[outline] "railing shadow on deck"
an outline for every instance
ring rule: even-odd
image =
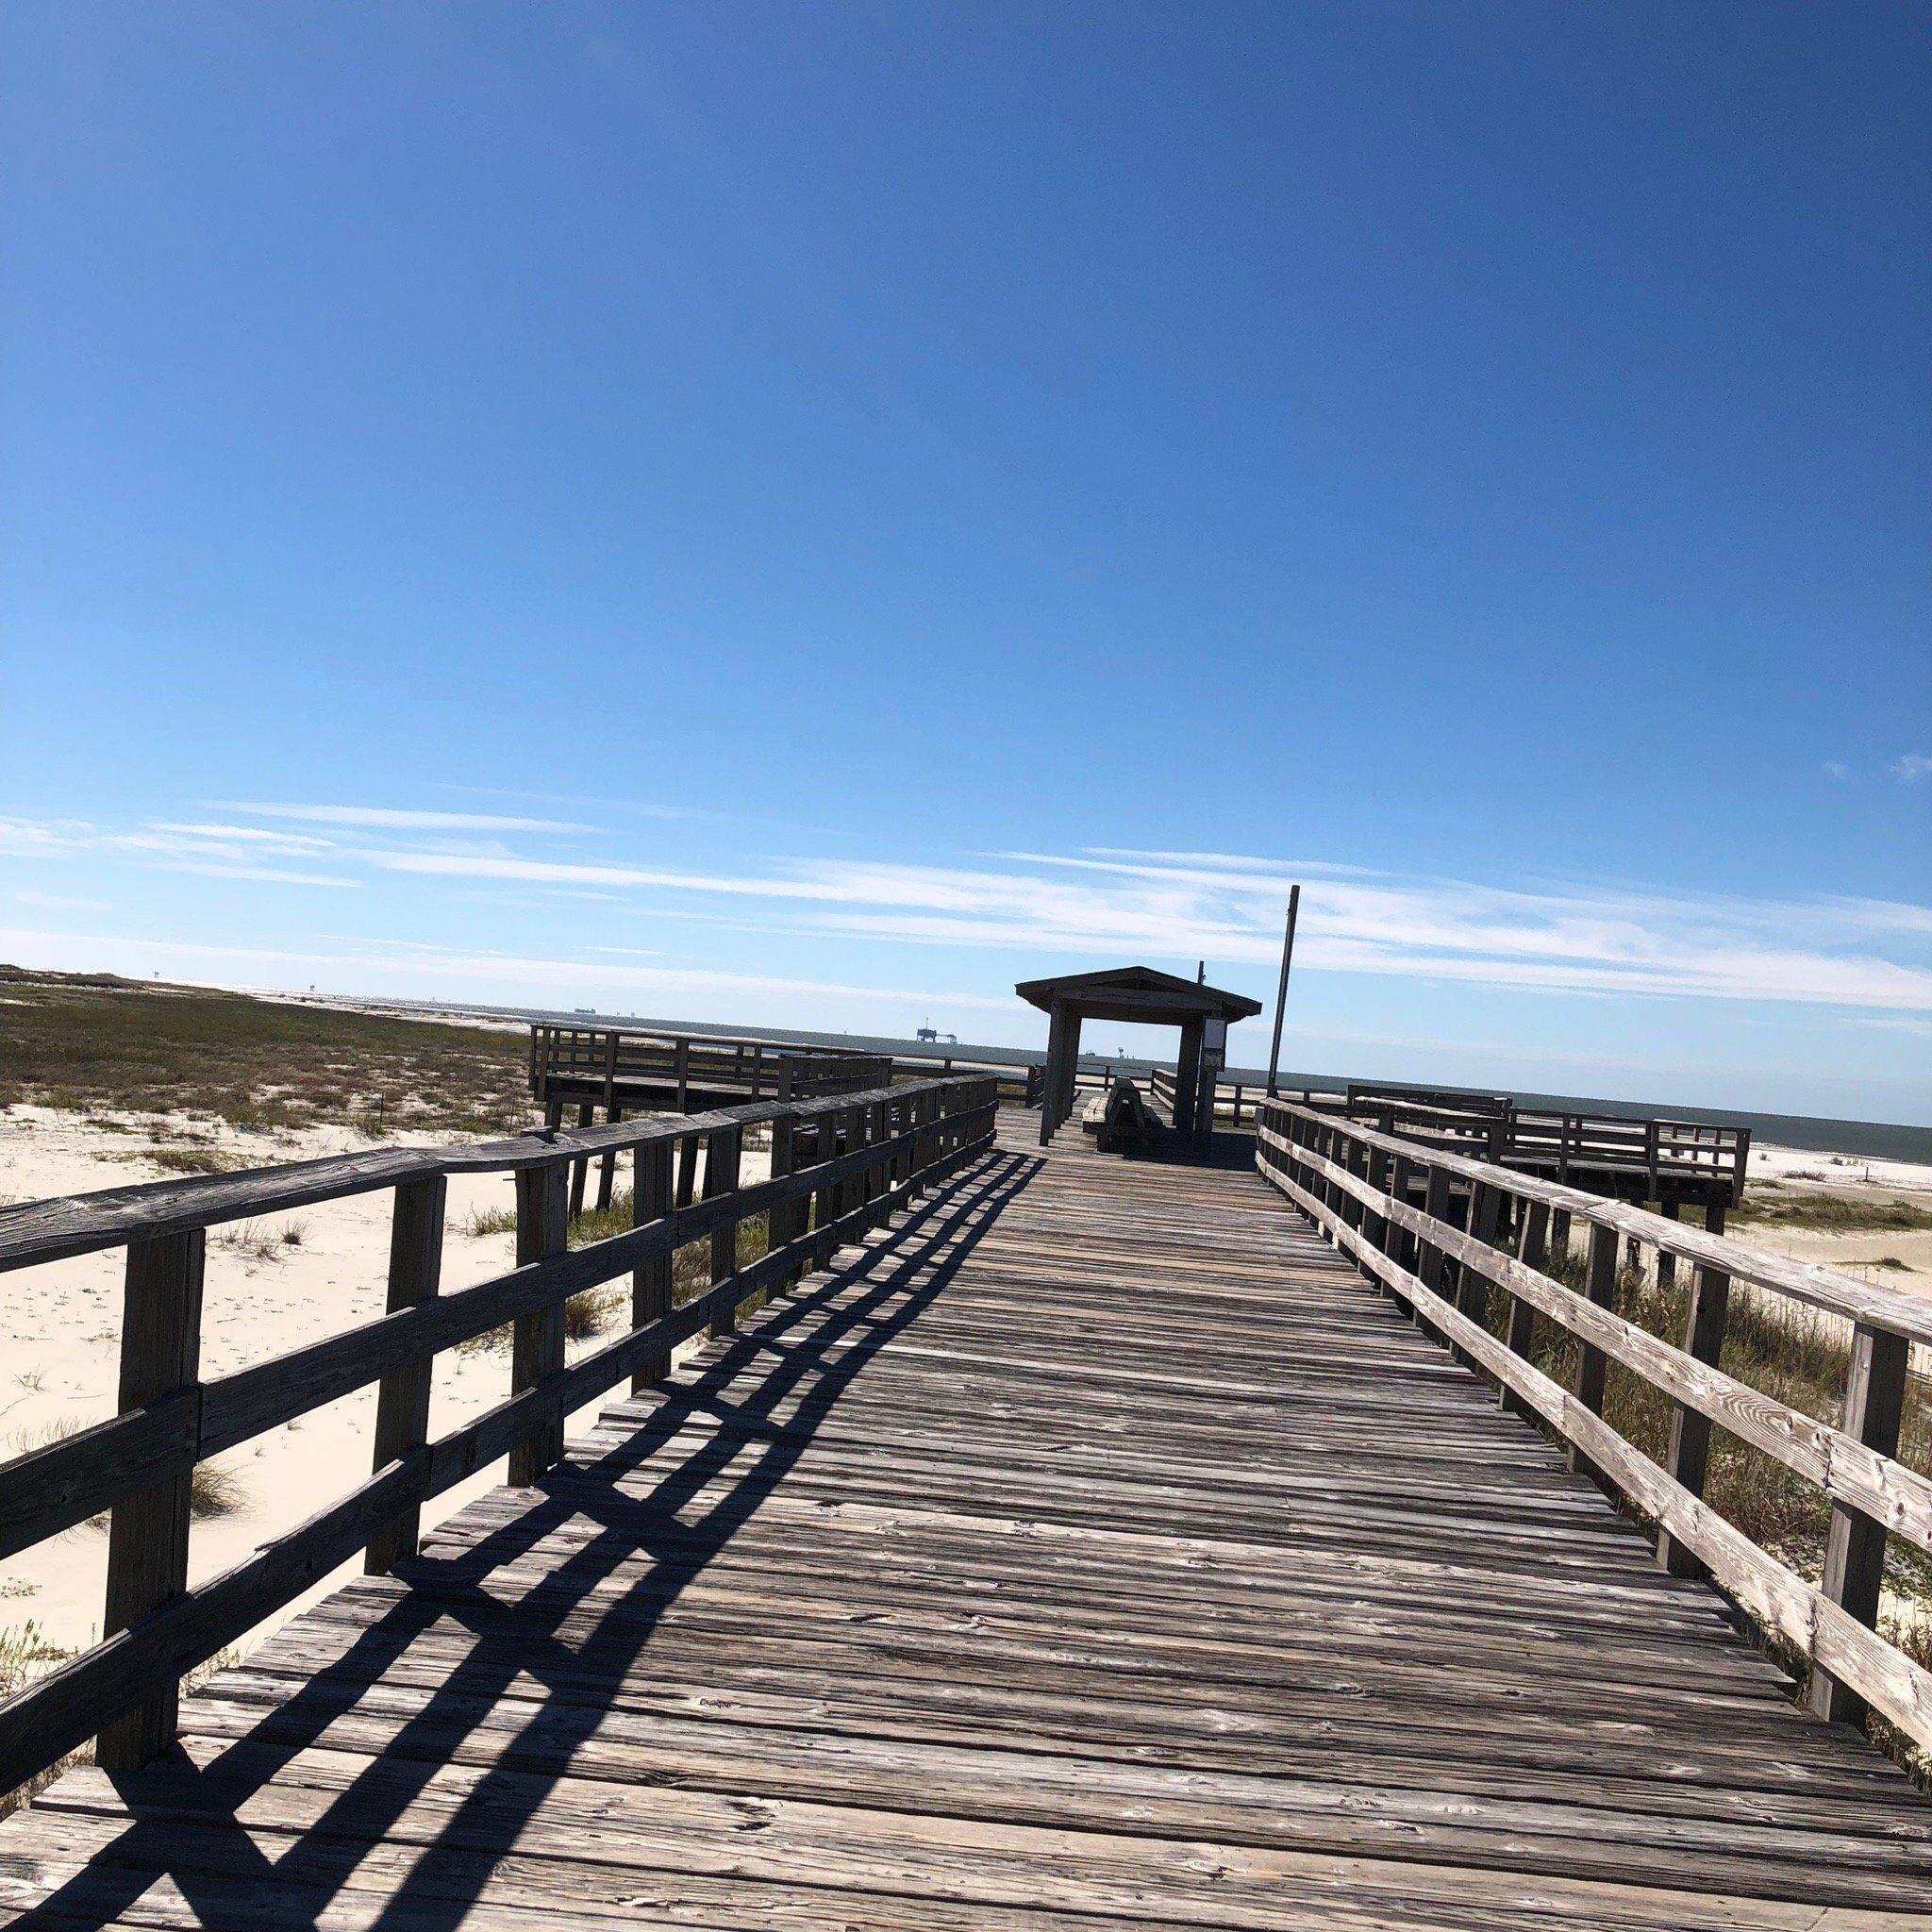
[[[17,1932],[68,1932],[114,1924],[160,1878],[171,1879],[198,1923],[218,1932],[257,1932],[270,1909],[277,1926],[319,1923],[369,1851],[449,1763],[451,1736],[470,1733],[519,1678],[533,1678],[551,1695],[515,1703],[528,1722],[497,1751],[391,1888],[361,1892],[368,1927],[434,1932],[462,1924],[503,1854],[508,1853],[578,1749],[596,1734],[617,1690],[668,1610],[752,1519],[864,1366],[941,1292],[974,1245],[1041,1168],[1039,1157],[993,1154],[946,1183],[864,1253],[767,1311],[695,1385],[664,1387],[658,1414],[596,1462],[565,1464],[536,1484],[544,1499],[460,1550],[405,1560],[395,1574],[415,1587],[208,1764],[198,1769],[180,1746],[115,1785],[134,1822],[83,1869],[11,1922]],[[307,1748],[326,1744],[326,1731],[430,1627],[448,1619],[466,1626],[476,1645],[277,1859],[264,1856],[237,1814]],[[791,1419],[763,1439],[719,1428],[708,1444],[680,1458],[647,1495],[617,1491],[712,1400],[752,1351],[769,1352],[792,1330],[824,1317],[809,1353],[780,1354],[729,1419],[740,1426],[768,1418],[808,1383]],[[589,1517],[601,1525],[525,1597],[521,1618],[482,1589],[482,1578],[531,1551],[570,1520]],[[616,1571],[642,1557],[649,1569],[599,1610],[596,1633],[579,1645],[559,1631]],[[757,1458],[695,1524],[679,1517],[745,1450],[757,1442]],[[675,1528],[658,1543],[638,1534],[641,1515]],[[829,1304],[862,1281],[869,1291],[841,1307]],[[828,1357],[825,1341],[851,1344]]]

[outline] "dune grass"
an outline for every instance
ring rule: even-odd
[[[566,1339],[584,1340],[628,1321],[629,1289],[621,1281],[580,1291],[564,1303]],[[615,1193],[608,1208],[587,1208],[571,1219],[568,1231],[569,1246],[575,1250],[628,1231],[633,1225],[633,1192],[625,1189]],[[673,1257],[673,1305],[678,1307],[709,1286],[710,1248],[708,1237],[676,1250]],[[769,1220],[761,1215],[740,1224],[736,1255],[739,1267],[748,1266],[768,1252]],[[516,1224],[514,1208],[477,1209],[463,1224],[463,1232],[473,1236],[514,1235]],[[508,1348],[512,1330],[507,1325],[458,1344],[458,1353]],[[746,1309],[763,1306],[762,1297],[753,1297]]]
[[[1790,1190],[1771,1184],[1754,1184],[1732,1217],[1738,1224],[1849,1233],[1878,1232],[1918,1232],[1932,1229],[1932,1210],[1906,1201],[1876,1199],[1869,1200],[1829,1192]]]
[[[0,990],[8,1002],[7,1025],[0,1029],[0,1107],[29,1103],[85,1111],[179,1112],[252,1130],[344,1124],[375,1137],[408,1127],[482,1135],[521,1130],[536,1121],[527,1094],[525,1043],[518,1032],[285,1003],[215,991],[99,975],[43,974],[0,964]],[[190,1145],[161,1164],[175,1173],[219,1172],[215,1153]]]
[[[36,1622],[29,1620],[21,1624],[0,1627],[0,1703],[5,1701],[75,1655],[73,1651],[52,1643]],[[69,1754],[24,1784],[10,1790],[0,1790],[0,1821],[19,1809],[73,1766],[92,1762],[93,1753],[92,1743]],[[240,1660],[240,1653],[226,1647],[204,1664],[192,1671],[183,1681],[183,1690],[192,1690]]]

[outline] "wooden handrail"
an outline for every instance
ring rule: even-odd
[[[1595,1193],[1441,1149],[1431,1149],[1403,1136],[1386,1134],[1354,1122],[1343,1122],[1354,1137],[1381,1152],[1407,1155],[1422,1167],[1441,1166],[1461,1179],[1497,1188],[1568,1214],[1573,1220],[1596,1224],[1694,1264],[1716,1269],[1854,1323],[1867,1323],[1913,1341],[1932,1345],[1932,1302],[1861,1281],[1840,1272],[1765,1252]],[[1297,1107],[1293,1110],[1324,1124],[1337,1124],[1335,1116]]]
[[[1932,1310],[1911,1298],[1752,1249],[1634,1208],[1277,1100],[1261,1103],[1257,1166],[1338,1245],[1461,1356],[1494,1377],[1508,1405],[1541,1417],[1571,1447],[1574,1461],[1657,1521],[1662,1558],[1680,1573],[1702,1570],[1813,1664],[1812,1707],[1844,1721],[1874,1707],[1922,1745],[1932,1745],[1932,1675],[1875,1632],[1887,1534],[1932,1551],[1932,1480],[1896,1459],[1897,1420],[1910,1342],[1932,1340]],[[1727,1374],[1719,1366],[1724,1300],[1735,1279],[1840,1316],[1854,1325],[1843,1424],[1830,1425]],[[1712,1423],[1818,1486],[1832,1503],[1823,1587],[1814,1587],[1703,1503],[1707,1431]],[[1615,1312],[1619,1243],[1635,1241],[1698,1270],[1683,1347],[1674,1346]],[[1703,1430],[1674,1428],[1667,1467],[1645,1456],[1603,1420],[1604,1364],[1610,1360],[1649,1383]],[[1554,1278],[1542,1265],[1550,1219],[1560,1212],[1591,1226],[1589,1279],[1583,1294]],[[1529,1362],[1526,1307],[1554,1321],[1580,1343],[1575,1386],[1567,1391]],[[1491,1289],[1511,1299],[1506,1340],[1497,1339],[1487,1321]],[[1457,1182],[1464,1204],[1459,1216],[1450,1207]],[[1409,1198],[1419,1179],[1424,1207]]]
[[[648,1082],[676,1089],[681,1108],[691,1086],[758,1099],[770,1093],[778,1098],[866,1091],[891,1083],[894,1069],[891,1057],[838,1047],[733,1035],[678,1034],[649,1028],[536,1021],[530,1031],[529,1083],[538,1099],[554,1099],[553,1088],[559,1082],[571,1097],[603,1106],[608,1116],[622,1099],[627,1082]]]
[[[169,1741],[177,1680],[358,1550],[379,1570],[414,1550],[419,1505],[508,1452],[514,1481],[535,1481],[560,1455],[563,1417],[625,1376],[655,1380],[678,1342],[706,1327],[726,1333],[746,1298],[795,1280],[991,1145],[997,1082],[963,1076],[795,1102],[759,1102],[693,1116],[622,1122],[575,1132],[544,1130],[509,1141],[363,1156],[32,1204],[0,1216],[0,1266],[12,1267],[121,1244],[128,1248],[129,1325],[123,1341],[123,1414],[0,1466],[0,1557],[25,1549],[104,1510],[111,1511],[107,1639],[0,1705],[0,1791],[8,1790],[96,1733],[107,1769],[132,1769]],[[198,1370],[200,1254],[207,1227],[245,1215],[358,1194],[382,1186],[397,1190],[388,1311],[353,1329],[210,1380]],[[188,1483],[198,1462],[376,1381],[382,1384],[370,1480],[222,1574],[187,1588]],[[508,1273],[447,1294],[438,1294],[444,1175],[458,1172],[513,1172],[519,1178],[518,1263]],[[436,1355],[509,1323],[515,1332],[509,1398],[441,1439],[426,1441],[428,1374]],[[563,1196],[572,1161],[621,1148],[638,1154],[633,1227],[576,1249],[567,1247]],[[562,1305],[571,1295],[625,1274],[633,1277],[633,1320],[626,1333],[567,1367],[562,1353]],[[700,1141],[717,1148],[762,1123],[774,1129],[771,1178],[740,1186],[729,1154],[713,1166],[703,1201],[670,1184],[674,1157],[688,1176]],[[710,1239],[712,1284],[682,1306],[670,1307],[669,1263],[676,1250]],[[737,1227],[756,1215],[771,1217],[767,1254],[740,1267]]]

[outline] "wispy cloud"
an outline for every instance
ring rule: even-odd
[[[473,832],[582,833],[595,829],[587,824],[545,818],[345,805],[306,805],[276,803],[215,801],[212,808],[254,817],[364,829],[431,830]]]
[[[67,859],[91,852],[158,871],[259,882],[354,890],[363,882],[357,877],[264,863],[281,858],[313,861],[333,849],[330,841],[301,836],[256,833],[245,827],[158,821],[137,831],[110,832],[80,821],[30,821],[14,818],[0,820],[0,858]]]
[[[336,841],[322,836],[218,823],[157,821],[148,827],[152,834],[246,846],[253,849],[290,854],[324,852],[333,849]]]
[[[35,820],[14,817],[0,817],[0,857],[29,858],[58,858],[86,849],[95,836],[95,828],[87,822],[71,820]]]
[[[1932,776],[1932,756],[1914,753],[1900,758],[1890,768],[1891,774],[1903,783],[1912,784]]]
[[[731,914],[715,922],[797,944],[836,940],[1005,953],[1030,971],[1040,956],[1191,965],[1199,958],[1265,991],[1276,957],[1288,880],[1306,878],[1297,952],[1298,970],[1407,978],[1552,994],[1705,998],[1907,1013],[1932,1011],[1932,908],[1904,902],[1846,898],[1765,900],[1557,880],[1507,888],[1440,876],[1411,876],[1260,855],[1093,848],[1075,853],[1017,852],[965,867],[872,860],[775,859],[726,870],[529,854],[502,840],[440,840],[438,831],[496,831],[521,823],[472,814],[397,814],[417,838],[335,842],[315,833],[276,831],[256,839],[231,821],[160,821],[136,830],[111,833],[80,822],[0,820],[0,854],[45,858],[91,849],[128,863],[281,884],[340,888],[386,874],[539,902],[565,894],[611,894],[656,917],[691,919],[706,905]],[[283,812],[375,812],[377,808],[275,808]]]
[[[363,882],[358,878],[236,861],[183,858],[169,862],[166,869],[176,873],[247,881],[335,889],[359,890]]]
[[[1555,992],[1690,996],[1904,1009],[1932,1008],[1932,973],[1914,958],[1891,958],[1887,941],[1910,942],[1932,912],[1907,906],[1868,901],[1764,902],[1557,884],[1539,891],[1495,889],[1462,880],[1337,874],[1304,897],[1298,962],[1309,970],[1400,975]],[[1016,853],[1001,865],[969,869],[860,861],[802,861],[756,874],[476,855],[388,851],[361,855],[376,866],[408,873],[758,901],[792,908],[785,930],[926,945],[1266,965],[1276,957],[1286,863],[1258,857],[1191,854],[1162,859]]]
[[[522,800],[567,808],[575,811],[614,813],[627,817],[641,817],[675,821],[733,816],[680,804],[591,796],[520,789],[465,785],[441,784],[432,789],[472,796]]]
[[[17,904],[45,910],[113,910],[111,902],[92,898],[46,892],[31,887],[9,890],[6,896]]]
[[[0,929],[0,956],[51,968],[104,964],[112,969],[213,974],[224,984],[245,986],[286,984],[292,977],[330,981],[338,989],[360,980],[372,990],[408,990],[431,998],[463,993],[492,999],[508,987],[553,1001],[596,992],[637,1004],[716,1001],[727,1015],[733,1005],[782,995],[851,1008],[860,1019],[880,1008],[922,1009],[939,996],[950,1008],[1006,1012],[1014,1008],[1012,998],[874,986],[785,975],[715,971],[696,967],[656,968],[581,959],[391,942],[365,943],[347,950],[250,947]]]

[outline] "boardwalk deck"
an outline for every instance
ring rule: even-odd
[[[1042,1153],[1012,1115],[997,1153],[642,1398],[613,1407],[538,1490],[498,1491],[445,1524],[399,1574],[347,1586],[183,1705],[180,1750],[119,1783],[75,1771],[0,1831],[0,1903],[27,1925],[421,1931],[587,1925],[1026,1932],[1187,1927],[1867,1929],[1932,1924],[1932,1808],[1863,1741],[1804,1718],[1707,1588],[1662,1574],[1639,1533],[1248,1172],[1101,1156],[1073,1125]]]

